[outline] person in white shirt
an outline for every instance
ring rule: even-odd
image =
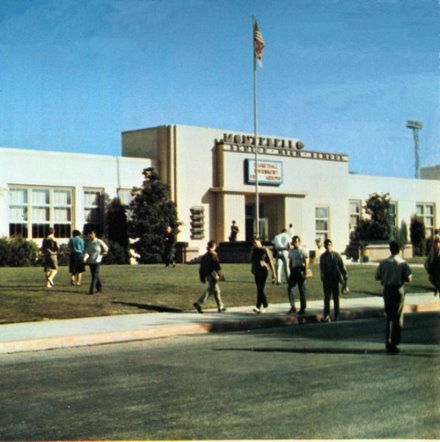
[[[290,276],[288,286],[288,296],[291,307],[289,313],[292,313],[296,312],[293,290],[297,284],[300,297],[300,308],[298,315],[305,315],[307,294],[307,284],[306,280],[309,274],[309,259],[306,250],[301,247],[301,240],[299,236],[295,235],[292,239],[293,248],[290,249],[288,254],[289,260]]]
[[[389,245],[391,256],[381,262],[377,268],[375,274],[375,279],[381,282],[383,289],[383,294],[386,317],[386,329],[385,344],[387,353],[395,354],[400,351],[399,347],[403,325],[403,314],[405,298],[404,284],[412,281],[412,272],[408,264],[400,255],[401,245],[395,241],[391,241]]]
[[[102,292],[102,284],[100,278],[100,267],[102,260],[103,256],[108,253],[108,246],[100,239],[96,235],[96,231],[92,230],[88,232],[89,241],[86,246],[85,251],[84,258],[84,262],[89,264],[90,269],[92,277],[89,294],[94,294],[97,292]]]
[[[289,275],[290,275],[288,263],[288,251],[291,239],[288,234],[285,228],[278,234],[274,238],[272,242],[274,246],[276,257],[276,261],[275,265],[276,269],[276,282],[278,286],[282,281],[282,273],[284,269],[284,271],[286,282],[289,280]]]

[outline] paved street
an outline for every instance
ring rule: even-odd
[[[383,318],[376,318],[327,324],[310,324],[245,332],[214,334],[189,337],[174,337],[149,341],[37,352],[3,355],[0,364],[0,386],[2,393],[0,436],[1,440],[36,439],[229,439],[280,438],[440,438],[438,370],[440,333],[437,313],[407,314],[401,355],[387,355],[382,351]]]

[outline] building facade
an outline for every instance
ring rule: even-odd
[[[0,236],[10,236],[19,235],[25,238],[35,240],[38,244],[45,237],[49,226],[55,227],[56,236],[63,242],[67,240],[74,229],[82,230],[86,227],[92,227],[102,232],[104,212],[104,199],[119,196],[123,202],[129,202],[131,189],[142,184],[142,169],[151,166],[151,160],[109,156],[20,149],[0,148]]]
[[[348,243],[350,231],[354,229],[363,215],[362,206],[371,193],[389,193],[393,203],[394,221],[398,229],[403,220],[409,227],[411,216],[415,214],[423,215],[428,236],[437,227],[440,214],[440,181],[355,175],[349,173],[347,154],[314,152],[301,149],[300,140],[261,136],[257,139],[260,218],[259,234],[265,239],[270,239],[291,223],[309,249],[315,248],[315,240],[331,237],[336,247],[342,251]],[[255,232],[255,170],[254,139],[253,135],[222,130],[180,125],[170,125],[133,131],[122,132],[123,156],[149,158],[156,164],[161,177],[170,187],[172,199],[177,203],[179,217],[182,223],[179,240],[188,242],[202,250],[207,240],[227,241],[231,224],[234,219],[240,230],[237,240],[250,240]],[[194,211],[203,209],[204,227],[203,237],[192,235],[191,218]]]
[[[255,175],[254,135],[223,130],[181,125],[167,125],[122,133],[122,153],[121,157],[1,148],[0,153],[0,236],[20,234],[30,239],[41,240],[50,224],[55,226],[58,237],[67,238],[75,227],[81,231],[87,224],[102,225],[103,215],[102,198],[119,196],[125,204],[129,202],[131,188],[142,184],[142,170],[147,167],[156,167],[163,182],[169,186],[171,199],[176,203],[181,226],[178,240],[189,243],[190,247],[203,251],[208,240],[227,241],[233,219],[239,227],[238,240],[250,240],[256,232]],[[423,216],[428,235],[438,228],[440,216],[440,179],[415,179],[354,175],[349,173],[349,158],[346,154],[305,151],[300,140],[263,136],[257,138],[258,154],[259,210],[259,234],[265,239],[270,239],[292,223],[294,232],[300,235],[308,248],[313,251],[317,239],[331,238],[337,249],[343,250],[348,243],[350,231],[356,227],[363,215],[362,206],[372,193],[389,193],[393,204],[393,221],[398,229],[404,221],[409,226],[412,214]]]

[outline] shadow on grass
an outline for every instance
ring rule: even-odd
[[[54,287],[49,288],[39,285],[40,286],[33,285],[35,286],[2,286],[0,290],[0,294],[10,295],[9,294],[8,290],[13,291],[14,294],[18,291],[22,291],[24,293],[37,293],[39,292],[45,295],[48,294],[58,294],[62,293],[75,294],[83,294],[83,290],[82,292],[81,289],[71,289],[67,288],[61,289],[55,285]]]
[[[386,355],[385,349],[373,349],[351,348],[300,348],[257,348],[221,348],[213,349],[213,351],[220,351],[225,352],[230,351],[234,352],[239,351],[245,352],[268,353],[285,353],[308,354],[348,354],[350,355],[355,354],[367,356],[372,355]],[[410,350],[408,350],[401,353],[388,355],[398,357],[404,356],[413,357],[438,358],[438,353],[415,352]]]
[[[183,312],[183,310],[179,308],[170,307],[147,304],[143,304],[127,302],[119,301],[115,301],[111,303],[113,304],[117,304],[126,306],[135,307],[144,310],[160,312],[175,312],[179,313]]]
[[[421,285],[411,284],[410,287],[414,289],[417,289],[429,292],[430,291],[433,289],[426,285]]]

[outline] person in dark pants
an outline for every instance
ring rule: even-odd
[[[440,236],[436,235],[433,241],[432,247],[425,261],[424,265],[426,270],[428,274],[429,280],[434,288],[434,296],[440,295]]]
[[[405,295],[404,292],[404,284],[411,281],[412,277],[411,269],[405,260],[399,256],[400,246],[396,241],[391,241],[389,246],[391,252],[391,256],[380,263],[375,274],[375,279],[380,281],[383,287],[383,293],[386,318],[386,335],[385,337],[386,351],[391,354],[400,352],[398,347],[401,337],[401,333],[403,325],[403,311]]]
[[[252,264],[251,271],[254,276],[257,289],[257,294],[256,307],[252,310],[256,313],[264,313],[268,306],[267,298],[264,290],[269,271],[270,269],[272,276],[272,283],[275,283],[275,270],[273,261],[270,253],[265,246],[264,248],[259,239],[254,239],[251,260]]]
[[[238,241],[237,240],[237,236],[239,232],[239,228],[236,224],[236,221],[234,220],[233,219],[230,229],[229,241],[232,242]]]
[[[47,238],[43,239],[42,245],[42,249],[44,260],[44,268],[46,284],[46,287],[49,288],[54,286],[54,279],[58,271],[58,252],[59,250],[58,245],[54,237],[54,228],[50,227],[49,226]]]
[[[165,230],[164,246],[163,259],[166,267],[172,266],[175,267],[175,249],[176,237],[172,230],[171,226],[167,226]]]
[[[343,262],[341,255],[333,250],[333,245],[331,239],[325,239],[324,244],[325,251],[320,258],[320,268],[321,280],[323,285],[324,299],[324,315],[323,322],[330,322],[330,299],[333,298],[334,312],[334,320],[337,321],[339,317],[339,308],[340,284],[346,286],[348,278],[346,268]]]
[[[298,311],[298,315],[305,314],[307,293],[307,284],[306,280],[309,276],[309,259],[305,250],[301,246],[301,240],[299,236],[295,235],[292,239],[293,248],[288,251],[290,274],[288,284],[288,296],[291,307],[289,313],[293,313],[296,312],[293,290],[297,284],[300,297],[300,310]]]
[[[82,273],[85,271],[83,255],[84,255],[84,242],[79,231],[75,229],[72,233],[72,236],[69,241],[68,245],[70,253],[69,270],[71,277],[71,285],[77,286],[81,286],[81,281]]]
[[[85,249],[84,262],[88,263],[90,268],[92,278],[90,287],[89,294],[94,294],[97,292],[102,292],[102,284],[100,278],[100,268],[103,256],[108,252],[108,246],[101,240],[96,236],[96,231],[92,230],[88,233],[89,240]]]
[[[202,283],[208,282],[208,287],[193,305],[196,310],[200,313],[203,313],[202,306],[209,296],[213,296],[216,302],[219,314],[226,311],[226,310],[221,297],[221,291],[218,284],[218,280],[224,280],[224,277],[216,251],[217,245],[215,241],[211,240],[207,243],[207,251],[201,258],[199,269],[199,276]]]

